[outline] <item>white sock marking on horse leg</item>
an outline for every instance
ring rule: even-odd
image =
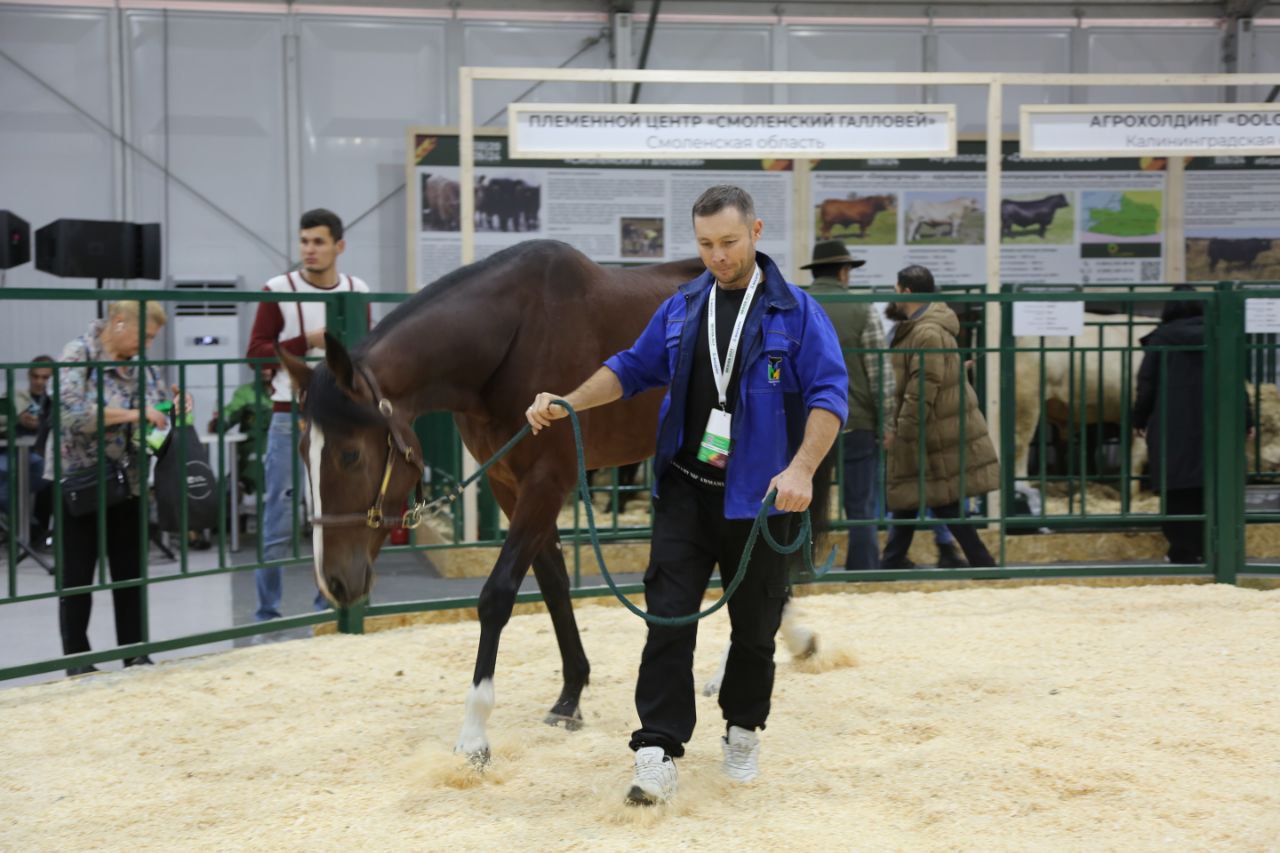
[[[486,732],[487,721],[495,703],[495,696],[492,678],[486,678],[470,688],[465,703],[466,714],[455,752],[467,754],[471,754],[487,749],[489,745]]]
[[[308,485],[309,483],[314,517],[320,517],[322,513],[320,481],[321,464],[324,441],[323,431],[313,422],[309,427],[310,431]],[[326,598],[332,601],[332,596],[325,582],[323,571],[323,526],[317,523],[313,527],[313,558],[315,579],[318,587]]]
[[[1023,495],[1027,502],[1030,515],[1040,515],[1042,504],[1042,496],[1037,488],[1028,483],[1022,482],[1015,485],[1015,492]]]
[[[713,696],[717,695],[721,687],[726,670],[731,644],[729,642],[725,647],[721,657],[718,669],[714,676],[704,684],[703,691],[703,696]]]
[[[812,653],[812,648],[816,640],[816,633],[811,629],[799,623],[799,618],[795,611],[793,601],[789,599],[784,606],[781,624],[781,631],[785,644],[793,657],[802,657]]]

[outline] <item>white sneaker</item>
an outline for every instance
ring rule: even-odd
[[[626,803],[633,805],[654,805],[668,802],[674,797],[677,787],[677,772],[675,762],[661,747],[643,747],[635,752],[635,769],[631,787],[626,797]]]
[[[745,783],[753,780],[759,775],[758,762],[760,745],[757,732],[730,725],[727,735],[722,737],[723,767],[725,774],[734,782]]]

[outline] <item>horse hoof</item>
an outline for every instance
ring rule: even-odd
[[[550,712],[544,719],[544,723],[553,727],[558,727],[563,726],[566,731],[573,732],[579,731],[584,725],[583,719],[579,710],[576,709],[572,715],[567,715],[555,712]]]
[[[705,697],[712,697],[718,695],[721,686],[719,680],[710,680],[704,686],[702,692]]]
[[[817,635],[811,636],[805,648],[800,654],[796,655],[796,659],[803,660],[813,657],[817,652],[818,648]]]
[[[478,772],[483,772],[488,769],[491,763],[491,753],[489,747],[485,747],[480,749],[466,753],[466,758],[469,765],[472,769]]]

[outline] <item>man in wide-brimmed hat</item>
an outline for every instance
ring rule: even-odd
[[[848,394],[849,414],[844,433],[844,461],[843,500],[846,516],[850,520],[875,518],[879,483],[877,474],[879,458],[877,434],[895,392],[893,372],[888,369],[887,349],[878,314],[870,303],[824,301],[822,297],[848,293],[850,270],[864,265],[866,261],[853,258],[842,240],[826,240],[815,244],[812,262],[801,267],[811,271],[814,279],[806,292],[817,298],[831,320],[839,338],[849,376]],[[847,570],[875,570],[879,568],[879,553],[875,525],[850,527],[846,565]]]

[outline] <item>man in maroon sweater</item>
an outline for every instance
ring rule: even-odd
[[[293,530],[294,494],[294,468],[300,460],[292,445],[293,425],[292,389],[286,376],[279,371],[272,382],[273,413],[269,429],[264,464],[263,516],[260,525],[264,560],[267,564],[287,558]],[[336,261],[345,249],[342,220],[335,214],[322,208],[302,214],[299,233],[302,262],[300,269],[272,278],[263,289],[277,293],[325,293],[337,291],[369,292],[363,280],[337,272]],[[325,343],[325,302],[261,302],[258,307],[247,352],[249,358],[274,358],[274,345],[298,356],[323,356]],[[262,621],[281,617],[282,573],[281,565],[265,565],[256,569],[257,602],[256,619]],[[327,606],[323,596],[317,591],[316,609]],[[302,483],[305,477],[300,471],[297,482]]]

